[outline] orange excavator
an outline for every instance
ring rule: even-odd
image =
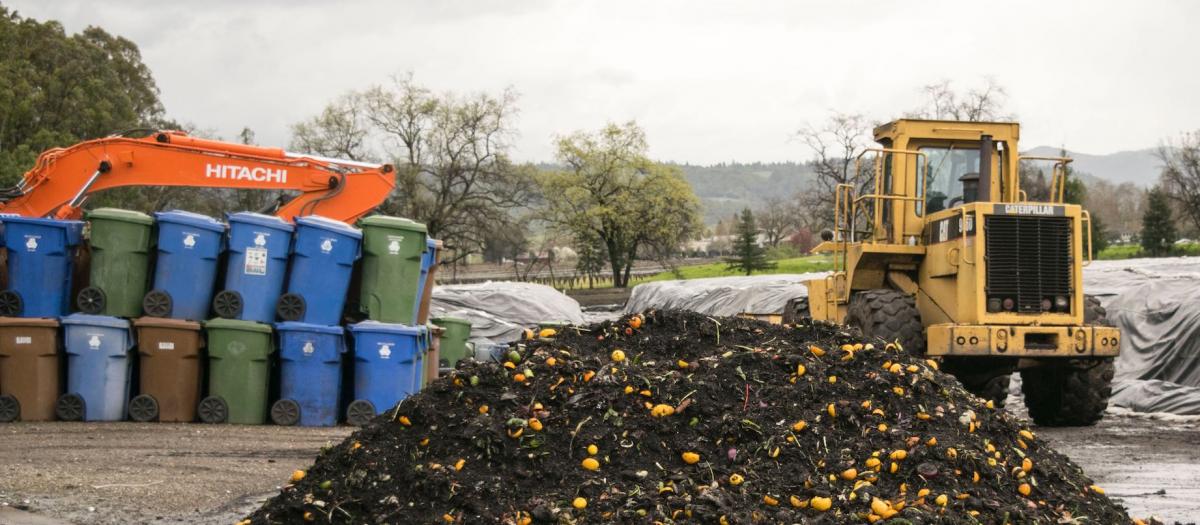
[[[298,192],[291,200],[281,204],[273,214],[289,222],[296,216],[318,215],[350,223],[373,210],[389,195],[395,183],[393,166],[336,159],[287,152],[281,149],[238,144],[194,137],[178,131],[152,131],[145,136],[135,137],[128,133],[83,142],[66,148],[55,148],[42,153],[34,166],[15,187],[0,190],[0,212],[32,217],[79,218],[82,205],[89,195],[107,189],[131,186],[168,186],[205,187]]]

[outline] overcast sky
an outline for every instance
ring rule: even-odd
[[[311,1],[16,0],[3,2],[28,17],[60,20],[71,33],[93,24],[136,41],[156,79],[169,116],[232,137],[245,125],[253,129],[262,145],[287,145],[290,124],[314,114],[339,93],[387,81],[393,75],[411,70],[417,81],[439,91],[496,92],[510,85],[520,94],[515,157],[521,160],[550,160],[554,135],[635,118],[647,131],[654,158],[692,163],[803,160],[809,155],[791,136],[804,122],[818,122],[832,111],[861,112],[882,121],[919,106],[922,86],[945,78],[966,89],[992,77],[1009,91],[1009,109],[1023,122],[1022,146],[1054,145],[1090,154],[1156,146],[1163,138],[1200,127],[1200,46],[1195,42],[1200,2],[1176,1],[985,2],[619,1],[466,1],[462,0],[321,2]]]

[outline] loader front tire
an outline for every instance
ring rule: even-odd
[[[847,313],[847,324],[859,328],[865,336],[880,338],[890,343],[898,342],[906,352],[912,355],[921,355],[925,353],[926,341],[922,321],[913,296],[889,289],[878,289],[855,293],[851,298]]]

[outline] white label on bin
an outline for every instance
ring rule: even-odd
[[[158,344],[158,350],[174,350],[175,346],[173,342],[165,341],[160,341]]]
[[[261,276],[267,274],[268,251],[264,248],[248,248],[245,250],[244,267],[244,274]]]
[[[88,344],[90,349],[94,350],[98,350],[101,345],[101,334],[89,334]]]
[[[331,252],[333,247],[333,239],[329,238],[324,238],[323,242],[321,243],[320,248],[323,253],[327,254]]]
[[[39,244],[37,239],[41,237],[37,236],[26,236],[27,240],[25,244],[27,251],[34,252],[37,250]]]
[[[16,336],[15,339],[15,344],[20,345],[27,345],[32,344],[32,337],[26,336]]]
[[[185,248],[190,249],[194,247],[196,243],[195,239],[196,235],[193,233],[186,233],[183,242],[182,242]]]
[[[254,240],[254,244],[259,247],[262,247],[266,245],[266,237],[270,234],[260,233],[256,232],[256,236]]]
[[[228,352],[232,355],[239,355],[246,351],[246,345],[240,341],[231,341],[226,347]]]
[[[302,349],[302,351],[305,356],[309,356],[313,354],[314,350],[314,344],[310,341],[306,341]]]
[[[387,343],[383,343],[379,345],[379,355],[381,359],[389,359],[392,352],[390,348],[391,344]]]
[[[387,237],[389,241],[388,247],[388,251],[390,255],[395,255],[399,254],[401,244],[404,240],[404,236],[400,235],[390,235]]]

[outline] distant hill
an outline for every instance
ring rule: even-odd
[[[703,203],[704,223],[712,226],[721,218],[729,217],[747,207],[754,209],[761,207],[770,196],[789,200],[799,191],[807,187],[812,182],[812,170],[806,163],[724,163],[711,166],[701,166],[686,164],[677,165],[683,172],[685,177]]]
[[[1116,184],[1130,182],[1142,187],[1149,187],[1157,182],[1162,165],[1156,155],[1157,149],[1143,149],[1141,150],[1124,151],[1102,155],[1097,155],[1068,151],[1068,156],[1074,159],[1072,165],[1075,170]],[[1023,153],[1027,155],[1044,156],[1060,156],[1061,148],[1040,146]]]

